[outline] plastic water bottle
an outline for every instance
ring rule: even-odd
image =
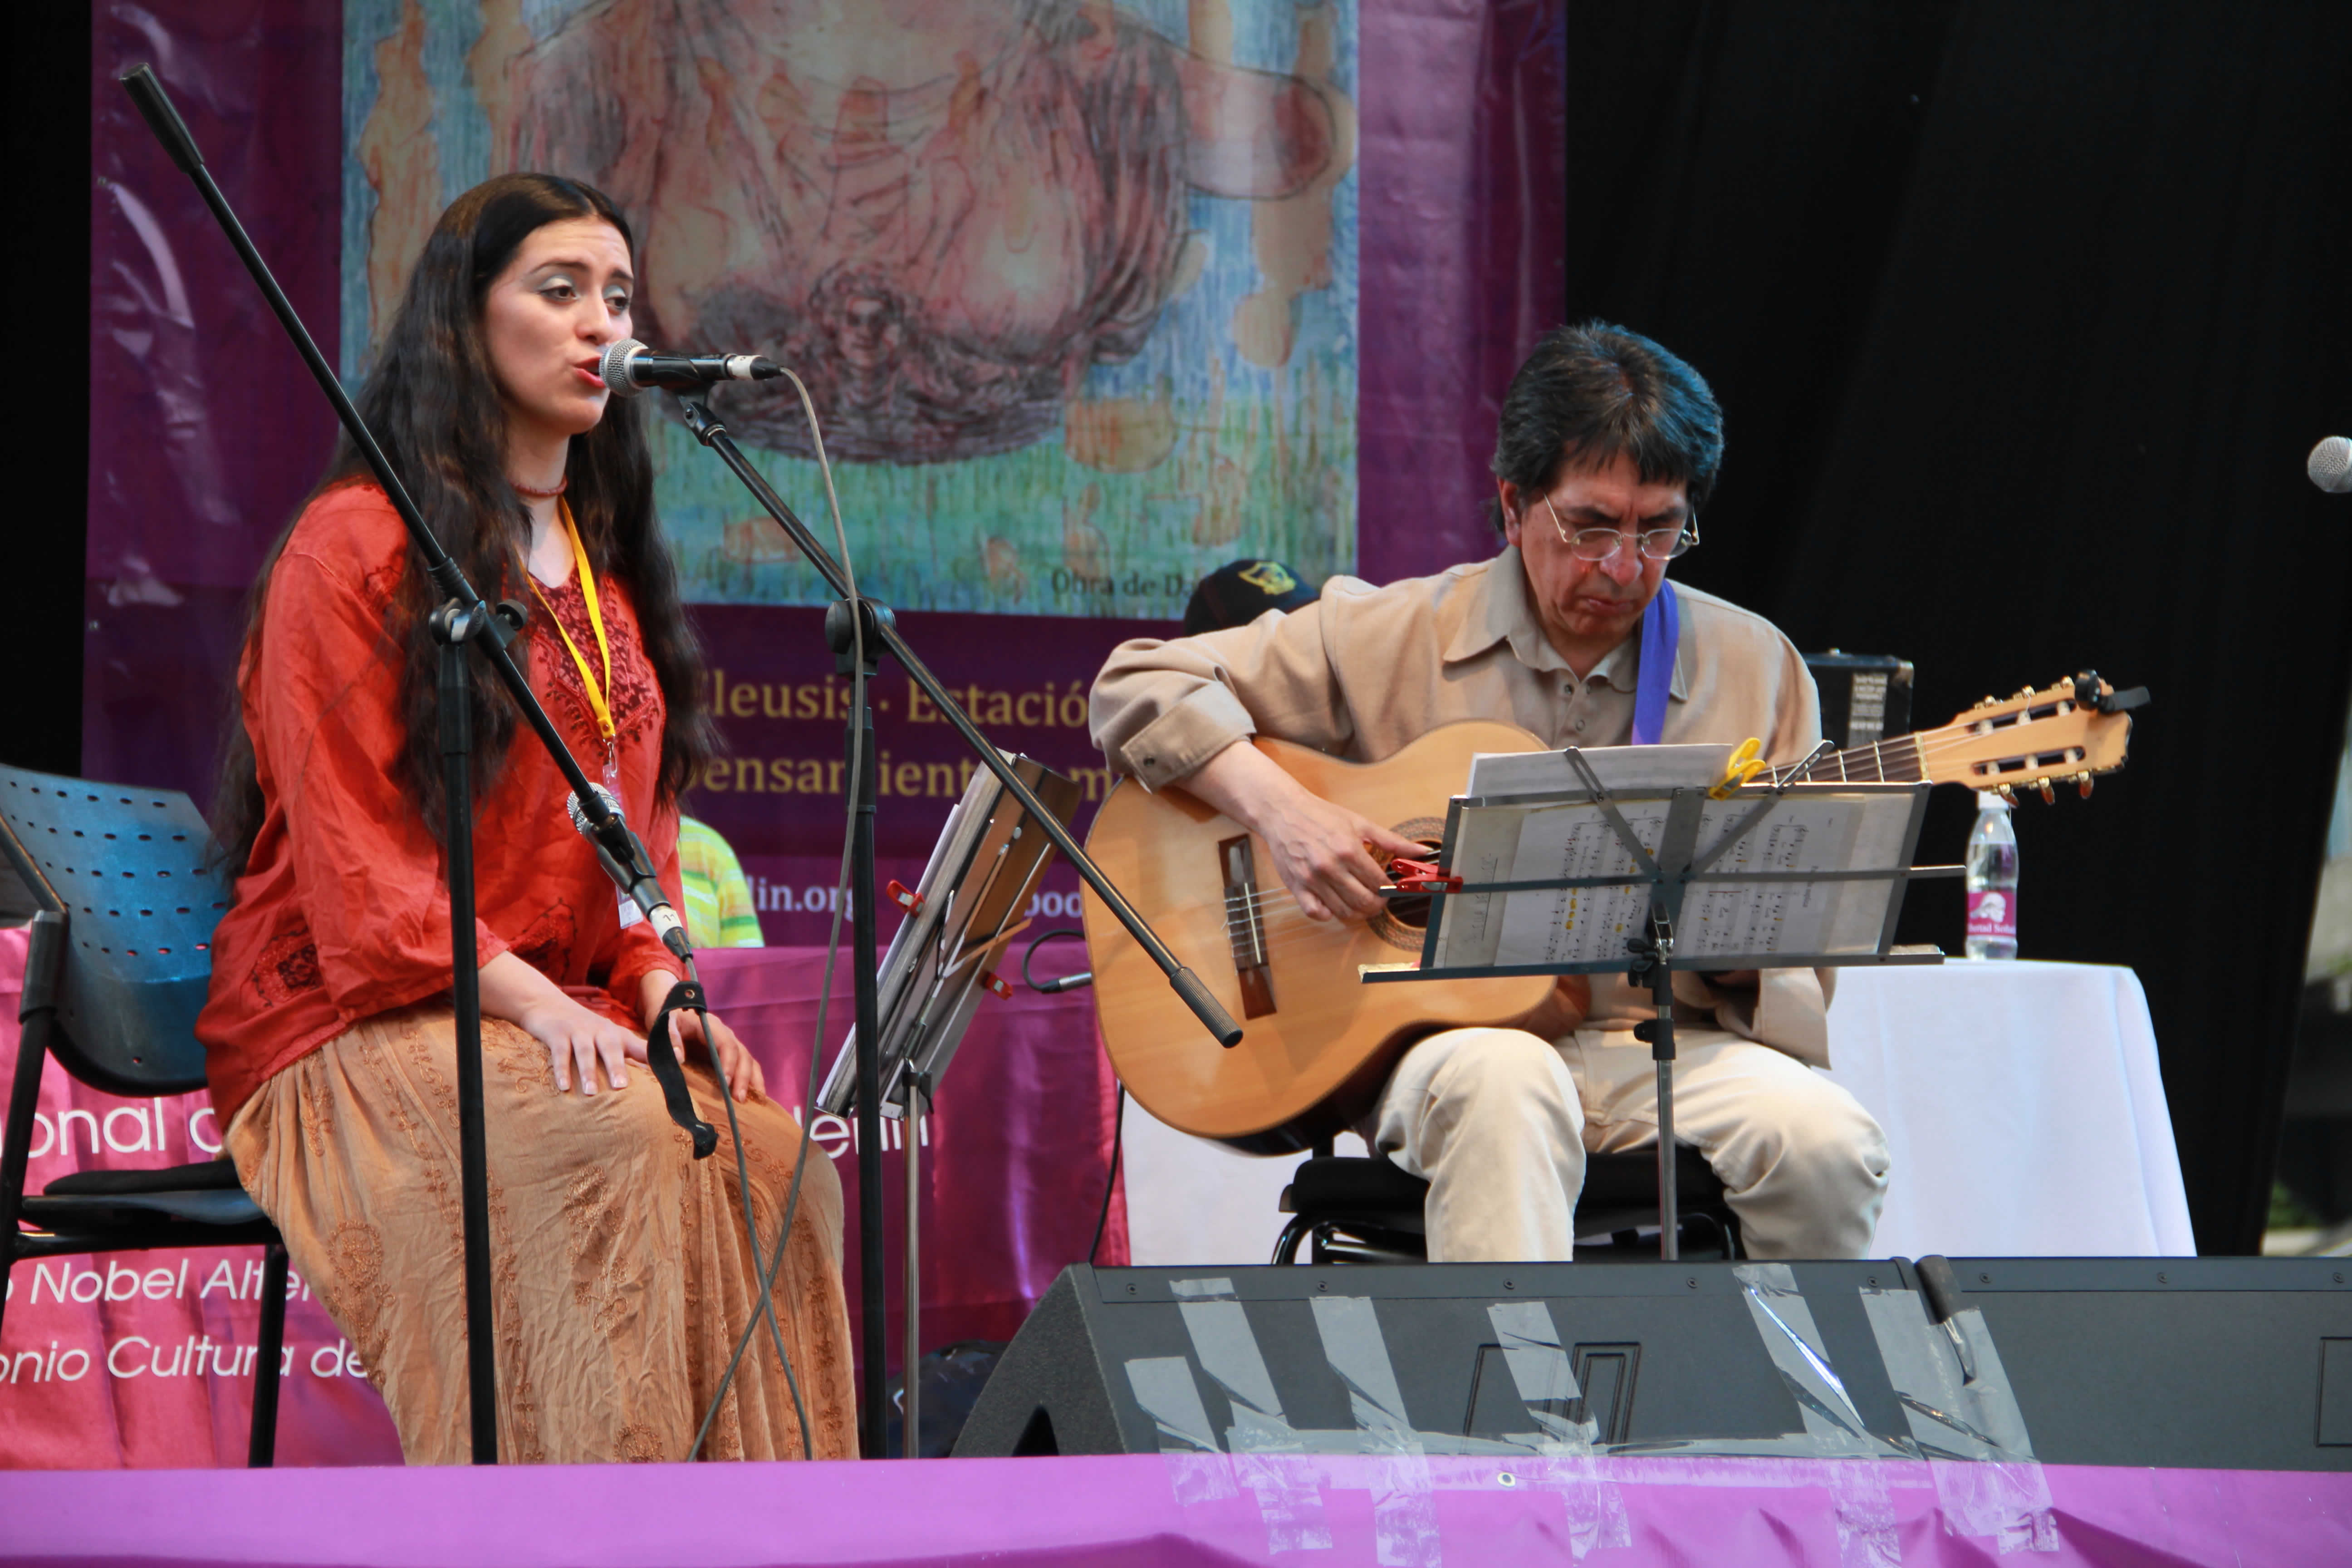
[[[2019,852],[2011,820],[2011,805],[1996,793],[1979,792],[1979,813],[1969,838],[1965,859],[1967,928],[1965,952],[1969,959],[2013,959],[2017,955],[2017,895]]]

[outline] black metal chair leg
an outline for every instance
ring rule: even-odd
[[[1296,1264],[1298,1247],[1314,1223],[1310,1215],[1298,1215],[1293,1217],[1285,1226],[1276,1245],[1271,1260],[1272,1265],[1280,1266]]]
[[[273,1464],[283,1350],[289,1257],[281,1242],[266,1247],[257,1352],[254,1373],[254,1400],[247,1460],[250,1468],[271,1468]]]

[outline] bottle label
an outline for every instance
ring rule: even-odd
[[[1967,935],[1971,938],[1994,938],[2014,942],[2016,935],[2016,909],[2014,890],[1989,889],[1967,893]]]

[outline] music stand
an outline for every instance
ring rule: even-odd
[[[975,772],[948,819],[916,889],[892,885],[891,895],[907,911],[880,965],[877,1010],[878,1113],[903,1121],[905,1201],[902,1455],[910,1458],[919,1452],[919,1154],[925,1114],[986,990],[1008,997],[1011,988],[996,973],[1004,948],[1027,923],[1023,917],[1032,891],[1052,858],[1053,846],[1024,806],[992,773]],[[1009,759],[1013,773],[1066,826],[1075,813],[1080,792],[1076,784],[1024,754]],[[857,1032],[853,1026],[829,1070],[814,1110],[844,1117],[857,1102]]]
[[[1437,876],[1384,890],[1387,898],[1433,900],[1420,962],[1361,967],[1363,983],[1625,972],[1633,984],[1651,989],[1657,1013],[1633,1029],[1651,1047],[1657,1071],[1661,1258],[1679,1257],[1673,1113],[1673,972],[1942,963],[1943,954],[1891,952],[1902,896],[1911,879],[1962,876],[1961,866],[1913,867],[1928,784],[1815,784],[1796,782],[1731,789],[1688,783],[1688,767],[1659,766],[1649,781],[1624,776],[1643,760],[1633,749],[1612,749],[1608,769],[1622,780],[1612,792],[1585,752],[1573,746],[1553,755],[1566,763],[1565,786],[1457,796],[1450,804]]]

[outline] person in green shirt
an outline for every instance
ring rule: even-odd
[[[680,816],[677,845],[686,923],[690,942],[695,947],[753,947],[765,945],[752,895],[735,852],[716,830],[698,820]]]

